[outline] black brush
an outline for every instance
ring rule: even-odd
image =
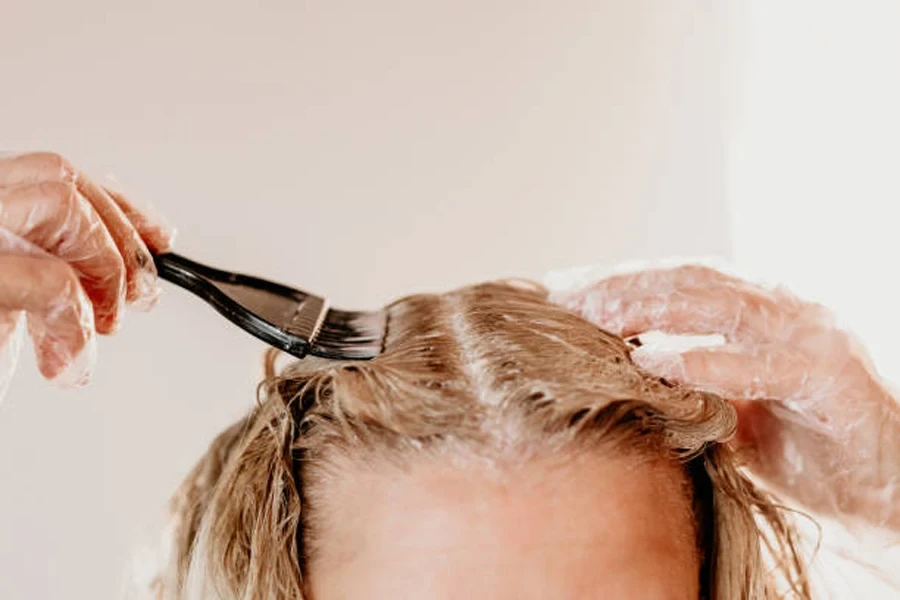
[[[385,311],[367,312],[347,311],[329,307],[326,299],[288,286],[251,276],[224,271],[203,265],[173,253],[155,255],[154,260],[160,277],[189,291],[203,300],[236,325],[270,345],[299,358],[311,355],[338,360],[364,360],[373,358],[382,352],[386,324]]]

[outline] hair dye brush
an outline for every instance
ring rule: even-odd
[[[174,253],[164,253],[155,256],[154,261],[160,277],[189,291],[206,302],[234,324],[270,345],[299,358],[310,355],[339,360],[368,360],[381,353],[386,324],[385,311],[367,312],[346,311],[329,307],[326,299],[295,288],[255,277],[220,270],[197,263]]]

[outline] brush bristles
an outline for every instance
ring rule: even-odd
[[[367,359],[376,357],[382,351],[387,316],[384,311],[368,312],[360,312],[329,309],[318,333],[312,341],[310,353],[322,357],[340,359]]]

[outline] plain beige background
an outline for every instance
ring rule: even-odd
[[[742,3],[721,0],[523,1],[434,2],[408,1],[117,2],[100,0],[8,3],[0,20],[0,146],[10,149],[53,149],[64,153],[99,176],[112,172],[135,200],[154,203],[179,228],[178,251],[205,262],[276,278],[324,294],[346,307],[371,307],[402,294],[508,275],[539,277],[551,267],[673,255],[730,255],[725,138],[736,108],[733,82],[741,72]],[[0,409],[0,598],[115,598],[128,557],[158,521],[168,496],[217,431],[238,417],[253,401],[262,347],[185,293],[168,286],[160,305],[151,314],[129,314],[121,335],[101,340],[99,365],[88,388],[60,391],[40,381],[27,355]]]

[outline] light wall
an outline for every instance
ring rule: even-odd
[[[98,176],[112,172],[135,199],[156,204],[180,229],[178,250],[201,261],[276,278],[324,294],[345,307],[375,306],[398,295],[509,275],[537,277],[552,267],[663,256],[730,253],[724,142],[730,102],[726,73],[734,74],[729,55],[737,3],[710,0],[421,2],[417,0],[298,2],[123,2],[84,0],[77,2],[18,2],[4,8],[0,24],[0,147],[60,150]],[[41,381],[27,355],[0,410],[0,599],[94,599],[115,597],[128,553],[156,523],[168,496],[214,435],[250,406],[260,374],[261,346],[182,292],[168,287],[160,305],[151,314],[129,314],[120,335],[101,341],[99,363],[91,385],[76,391],[57,391]]]

